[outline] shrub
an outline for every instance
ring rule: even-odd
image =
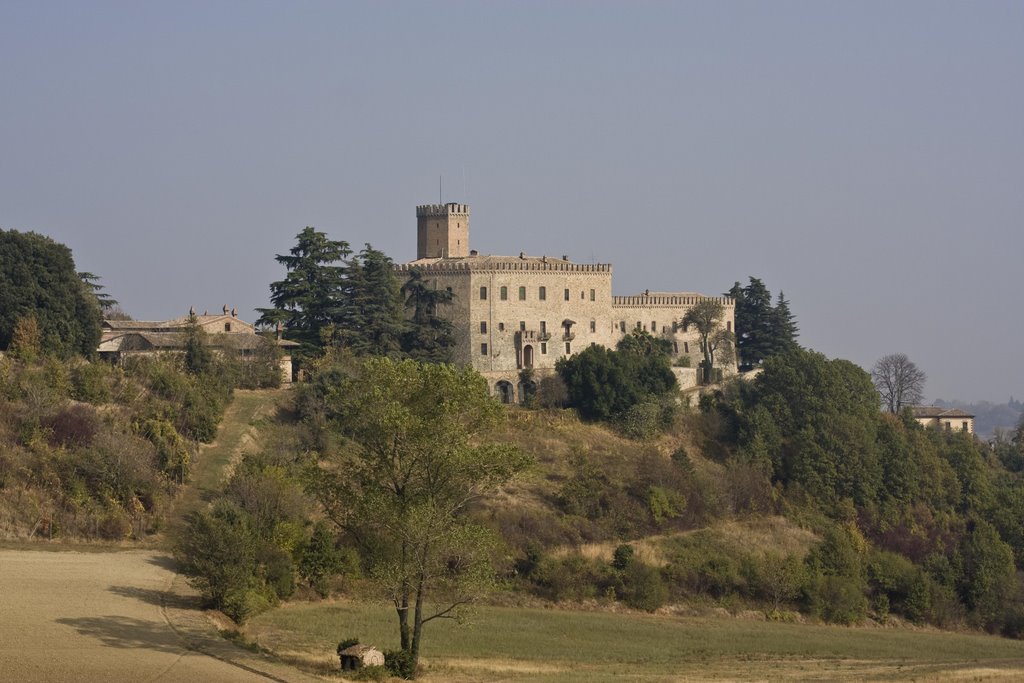
[[[635,553],[633,546],[626,544],[622,544],[617,546],[613,554],[612,567],[620,571],[624,571],[632,561]]]
[[[230,590],[224,597],[220,609],[229,617],[238,624],[242,624],[250,618],[270,609],[274,603],[264,592],[252,587],[245,587]]]
[[[411,680],[415,678],[416,674],[416,665],[415,660],[411,652],[406,650],[389,650],[384,652],[385,662],[385,667],[390,675],[407,680]]]
[[[551,375],[541,379],[538,385],[536,396],[537,403],[542,407],[548,409],[556,409],[565,407],[568,402],[568,390],[564,381],[559,375]]]
[[[621,597],[623,601],[632,608],[652,612],[662,606],[668,599],[668,590],[657,568],[650,566],[638,561],[632,561],[623,573],[623,581]]]
[[[110,368],[100,363],[93,363],[86,362],[76,365],[71,372],[71,395],[75,400],[91,403],[96,405],[109,402],[111,398],[110,377]]]
[[[864,582],[852,577],[842,576],[823,576],[816,580],[811,590],[812,610],[819,614],[828,623],[850,625],[865,619],[868,605],[864,592]]]

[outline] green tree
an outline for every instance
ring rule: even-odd
[[[31,317],[38,323],[41,352],[66,357],[76,354],[91,356],[95,353],[101,337],[101,312],[96,299],[79,277],[69,248],[39,234],[0,230],[0,349],[8,349],[18,320]]]
[[[799,330],[795,318],[790,309],[789,302],[784,298],[784,294],[780,289],[776,304],[772,310],[771,321],[771,354],[784,352],[796,345],[796,339],[799,335]]]
[[[405,299],[404,304],[406,311],[411,311],[409,325],[403,337],[403,348],[409,357],[418,361],[439,363],[451,362],[454,339],[452,322],[438,315],[438,308],[452,304],[453,295],[450,291],[430,286],[423,278],[423,270],[413,267],[409,272],[409,278],[401,289]]]
[[[184,346],[185,354],[184,358],[186,371],[194,375],[202,375],[210,372],[214,364],[214,358],[208,342],[208,336],[199,323],[196,315],[190,315],[184,332],[185,342]]]
[[[990,523],[975,518],[969,525],[968,532],[958,548],[957,556],[961,579],[958,586],[959,593],[966,607],[972,611],[983,625],[991,627],[1000,615],[1003,605],[1013,597],[1015,568],[1012,549],[1002,540]]]
[[[696,329],[699,339],[700,348],[704,358],[702,382],[710,383],[712,379],[712,371],[715,365],[715,355],[717,351],[720,361],[731,361],[734,336],[723,325],[725,314],[723,305],[711,299],[703,299],[687,311],[682,321],[684,327],[692,326]]]
[[[358,256],[348,263],[342,287],[340,300],[342,304],[340,314],[335,318],[336,332],[340,342],[358,355],[401,356],[402,337],[405,325],[400,287],[394,272],[393,263],[384,253],[367,244]]]
[[[326,397],[329,417],[350,441],[350,447],[335,455],[311,479],[311,485],[331,518],[358,543],[371,575],[393,603],[397,614],[401,647],[415,662],[420,654],[424,625],[435,619],[452,617],[495,585],[491,559],[494,541],[493,532],[467,519],[467,506],[504,484],[527,465],[530,460],[509,444],[484,444],[477,440],[503,416],[502,407],[489,397],[485,380],[470,369],[369,357],[355,373],[340,381]]]
[[[667,346],[644,331],[632,333],[621,341],[616,352],[594,344],[571,357],[560,359],[555,366],[566,385],[569,401],[587,419],[607,419],[622,414],[644,401],[667,395],[678,386],[671,370]]]
[[[330,240],[325,233],[307,227],[296,236],[297,243],[287,255],[277,255],[276,260],[287,268],[285,279],[271,283],[271,301],[274,307],[258,309],[261,314],[257,325],[282,325],[288,337],[302,344],[298,356],[318,355],[323,345],[325,336],[333,337],[333,326],[338,318],[342,304],[340,300],[345,272],[343,261],[352,253],[347,242]]]
[[[101,277],[89,272],[80,272],[77,274],[95,298],[103,313],[106,314],[107,311],[119,306],[119,302],[111,297],[108,293],[104,292],[105,286],[98,283]]]

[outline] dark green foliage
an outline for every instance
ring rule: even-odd
[[[185,340],[184,362],[186,371],[194,375],[202,375],[207,374],[212,370],[214,363],[213,354],[209,347],[207,335],[199,324],[196,316],[190,315],[184,334]]]
[[[741,372],[758,366],[767,358],[775,354],[787,351],[795,346],[798,328],[788,302],[780,290],[777,304],[773,308],[771,293],[760,279],[751,276],[746,287],[737,282],[726,294],[735,300],[735,323],[737,354]]]
[[[417,664],[416,659],[410,651],[402,649],[397,650],[389,650],[384,652],[385,662],[385,667],[390,675],[396,677],[406,680],[412,680],[416,677]]]
[[[567,388],[570,405],[578,408],[582,416],[588,419],[605,419],[622,414],[639,403],[667,395],[677,387],[666,348],[646,332],[635,332],[620,342],[619,350],[612,351],[600,346],[590,346],[572,357],[560,359],[555,366]]]
[[[412,313],[403,335],[402,346],[409,358],[423,362],[451,362],[454,339],[452,322],[438,315],[439,308],[451,305],[453,294],[447,290],[440,290],[424,281],[422,269],[414,268],[409,271],[409,278],[400,290],[405,297],[404,308]]]
[[[103,291],[105,287],[99,283],[100,277],[92,273],[86,272],[81,272],[77,274],[86,286],[88,291],[94,296],[103,313],[104,313],[119,306],[119,302]]]
[[[319,522],[315,525],[312,535],[303,548],[298,568],[301,576],[321,597],[326,597],[330,594],[329,578],[341,569],[342,561],[341,554],[335,546],[335,540],[325,523]]]
[[[95,354],[100,338],[101,313],[96,298],[76,272],[70,249],[40,234],[0,230],[0,349],[7,349],[13,338],[15,327],[21,318],[34,318],[38,325],[40,350],[66,358],[75,354],[90,356]]]
[[[348,262],[340,298],[343,314],[334,318],[335,332],[338,341],[358,355],[371,355],[393,357],[401,357],[403,336],[406,326],[403,316],[403,305],[399,283],[395,276],[391,259],[383,253],[367,244],[357,257]]]
[[[612,567],[617,570],[622,571],[626,569],[633,559],[635,552],[633,546],[626,544],[622,544],[617,546],[613,554]]]
[[[317,355],[325,340],[333,342],[333,327],[341,314],[344,304],[340,299],[345,276],[345,267],[339,264],[352,253],[347,242],[328,240],[326,234],[308,226],[296,236],[297,243],[287,255],[277,255],[276,260],[287,268],[286,279],[270,284],[271,298],[274,308],[260,309],[261,317],[257,324],[268,325],[281,324],[288,338],[302,344],[299,356]]]
[[[622,587],[620,591],[620,596],[623,602],[631,608],[652,612],[666,603],[670,594],[658,569],[638,561],[630,561],[622,572]]]
[[[973,520],[969,525],[968,532],[957,549],[956,558],[960,576],[958,591],[965,606],[973,612],[980,624],[989,627],[994,626],[1001,615],[1006,601],[1013,597],[1015,591],[1013,553],[1009,546],[1001,540],[992,525],[982,520]]]
[[[258,542],[250,516],[234,504],[227,501],[218,501],[212,509],[193,512],[188,516],[184,533],[177,539],[175,553],[180,565],[180,572],[188,577],[190,584],[200,591],[213,607],[223,610],[236,621],[243,622],[257,605],[247,593],[255,588],[256,554]]]

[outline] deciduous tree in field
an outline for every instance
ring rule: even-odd
[[[424,625],[435,619],[456,617],[460,609],[492,588],[495,582],[491,558],[495,543],[492,531],[467,519],[467,506],[506,483],[529,463],[528,458],[510,445],[481,443],[477,438],[499,420],[503,410],[488,394],[485,380],[470,369],[369,357],[354,372],[329,388],[325,400],[329,418],[349,440],[348,446],[322,464],[311,484],[330,517],[359,545],[372,577],[396,608],[401,647],[415,662],[420,652]]]

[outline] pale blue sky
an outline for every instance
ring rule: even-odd
[[[718,293],[753,274],[790,299],[806,346],[868,366],[882,354],[905,351],[929,374],[927,397],[1003,400],[1024,396],[1024,368],[1016,354],[1024,328],[1018,296],[1024,247],[1024,2],[631,2],[627,3],[19,2],[0,0],[0,227],[42,232],[72,247],[79,267],[101,275],[110,292],[137,318],[161,318],[233,304],[247,320],[267,301],[269,283],[283,274],[272,257],[289,249],[302,226],[311,225],[358,246],[368,241],[400,261],[415,257],[415,204],[437,201],[439,173],[445,175],[445,200],[472,204],[472,246],[486,253],[568,254],[573,260],[613,262],[615,293],[676,289]]]

